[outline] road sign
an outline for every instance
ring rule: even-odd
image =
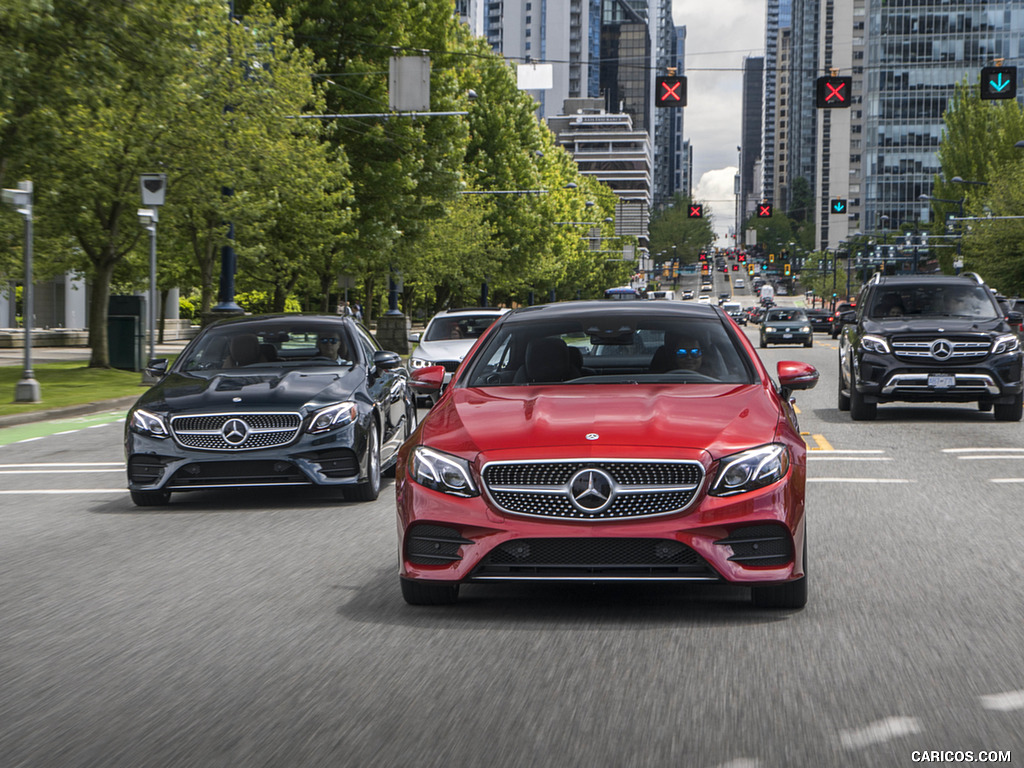
[[[980,90],[980,98],[985,99],[1015,99],[1017,87],[1017,67],[983,67],[981,71]]]
[[[682,76],[658,76],[656,80],[656,92],[655,107],[681,107],[686,106],[687,94],[686,78]]]
[[[837,198],[832,201],[830,208],[831,214],[845,214],[847,211],[847,200],[839,198]]]
[[[152,174],[140,174],[140,187],[142,202],[145,207],[158,207],[164,205],[167,183],[167,174],[163,173],[156,173]]]
[[[688,218],[703,218],[703,206],[700,204],[689,204]]]
[[[760,218],[767,218],[771,217],[772,213],[772,205],[769,203],[759,203],[757,206],[757,216]]]
[[[852,77],[846,76],[826,76],[817,78],[816,85],[816,107],[821,108],[846,108],[851,106],[852,98]]]

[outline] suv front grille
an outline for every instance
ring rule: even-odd
[[[891,342],[893,353],[897,358],[907,360],[924,360],[942,363],[962,364],[983,360],[991,350],[991,339],[983,336],[945,336],[938,338],[933,337],[894,337]]]
[[[539,517],[572,520],[617,520],[671,514],[684,510],[694,499],[704,479],[704,468],[699,462],[687,460],[636,461],[599,459],[594,460],[577,459],[543,462],[496,462],[485,465],[482,472],[483,485],[494,504],[504,512]]]
[[[202,450],[251,450],[284,445],[290,442],[297,436],[302,421],[299,413],[287,412],[257,413],[228,413],[200,415],[176,416],[171,419],[171,431],[176,441],[184,447]]]

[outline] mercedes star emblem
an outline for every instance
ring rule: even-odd
[[[950,358],[953,353],[953,347],[951,343],[944,339],[939,339],[930,344],[930,350],[932,357],[938,360],[945,360]]]
[[[239,419],[235,418],[227,421],[221,429],[221,433],[225,441],[232,445],[238,445],[245,441],[250,429],[247,423]]]
[[[581,511],[589,513],[598,513],[603,511],[611,505],[614,497],[614,482],[608,474],[599,469],[585,469],[576,473],[569,482],[569,490],[570,498],[574,506]]]
[[[593,441],[599,439],[599,434],[597,433],[589,433],[584,437],[589,441]]]

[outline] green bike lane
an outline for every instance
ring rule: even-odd
[[[105,411],[70,417],[60,418],[54,418],[6,427],[0,427],[0,447],[22,442],[37,440],[48,436],[69,433],[91,428],[99,427],[124,420],[126,413],[126,409],[122,408],[115,410]]]

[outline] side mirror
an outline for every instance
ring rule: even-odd
[[[150,359],[145,369],[146,372],[157,378],[161,378],[167,375],[168,360],[164,358],[153,358],[155,359]]]
[[[838,316],[840,323],[845,324],[851,324],[856,322],[856,310],[846,310],[839,313]]]
[[[780,361],[777,365],[777,372],[783,397],[788,400],[790,392],[797,390],[807,390],[815,387],[819,379],[819,373],[814,367],[807,363],[796,361]]]
[[[384,370],[389,370],[401,367],[402,363],[401,357],[398,353],[382,350],[374,351],[373,360],[373,364],[378,368]]]
[[[421,333],[417,332],[409,335],[408,339],[410,343],[418,344],[421,340]]]
[[[419,393],[426,394],[435,394],[440,392],[444,382],[445,370],[443,366],[436,365],[415,369],[411,373],[410,384],[411,388]]]
[[[1005,315],[1006,322],[1012,326],[1020,327],[1024,322],[1024,313],[1014,311],[1010,311]]]

